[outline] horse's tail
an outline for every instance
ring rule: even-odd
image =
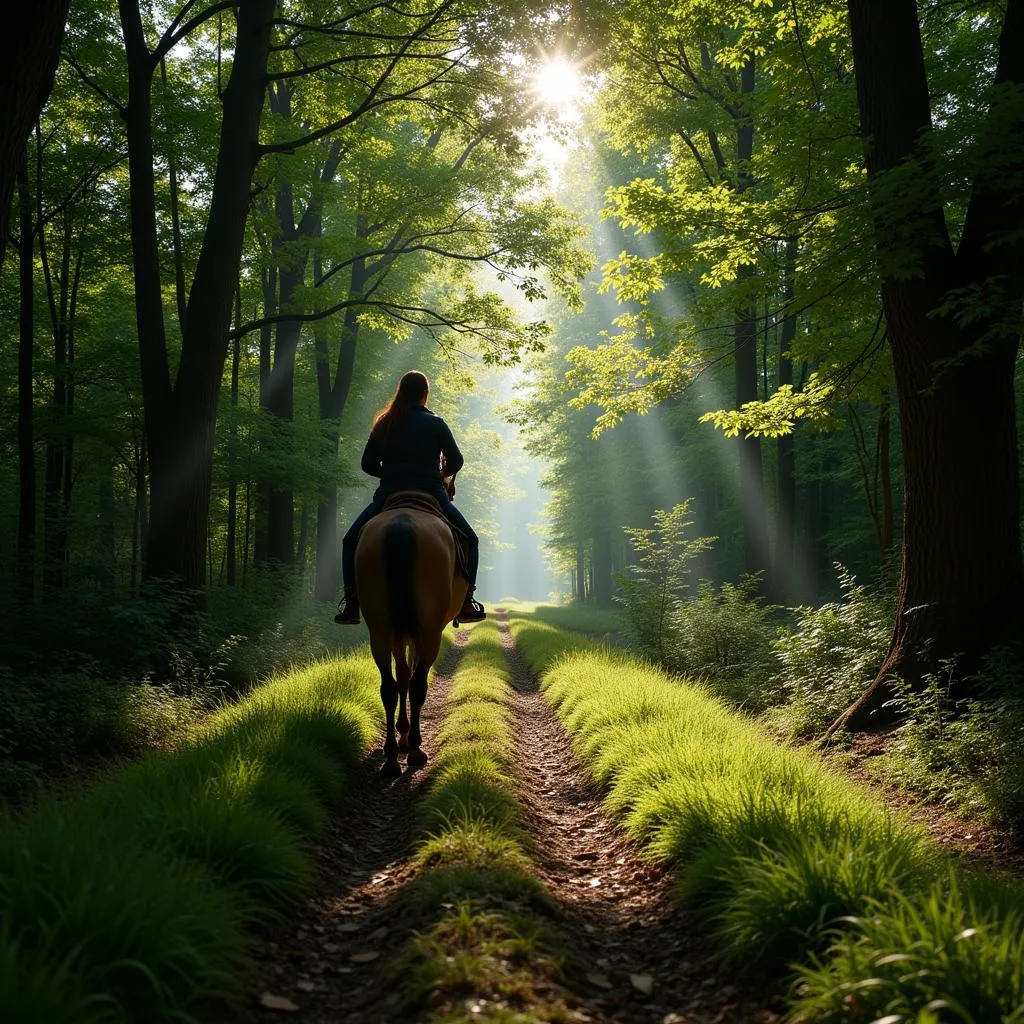
[[[411,518],[406,515],[398,515],[387,524],[383,540],[384,571],[389,615],[391,620],[395,649],[403,649],[407,646],[416,647],[419,637],[419,630],[414,589],[414,561],[416,550],[416,538]]]

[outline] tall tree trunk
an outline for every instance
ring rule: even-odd
[[[228,446],[228,495],[226,541],[226,581],[228,586],[236,585],[237,569],[236,555],[237,533],[237,497],[238,491],[237,468],[237,446],[238,440],[237,421],[241,342],[240,338],[236,336],[233,341],[230,394],[230,403],[232,416]],[[239,285],[236,301],[236,324],[241,325],[241,294]]]
[[[582,602],[585,600],[586,584],[586,568],[584,548],[582,542],[577,541],[576,547],[575,584],[574,588],[576,601]]]
[[[177,383],[171,386],[162,303],[158,239],[156,231],[150,94],[156,64],[148,48],[136,0],[119,0],[128,65],[129,99],[124,112],[129,149],[130,215],[146,425],[151,470],[150,515],[144,567],[148,578],[173,578],[199,589],[205,579],[215,421],[253,176],[260,155],[259,136],[274,0],[249,0],[238,7],[235,51],[228,83],[222,94],[222,116],[217,160],[207,224],[187,303]]]
[[[892,674],[915,685],[946,658],[957,657],[962,680],[992,647],[1019,642],[1024,621],[1024,566],[1020,548],[1018,452],[1013,378],[1020,333],[996,329],[1007,323],[1018,324],[1024,286],[1024,202],[1014,175],[980,166],[972,188],[958,250],[954,252],[946,227],[942,198],[929,175],[915,176],[915,190],[895,226],[884,206],[884,192],[875,193],[877,243],[884,256],[899,234],[903,253],[916,242],[917,273],[883,276],[882,297],[899,401],[904,471],[903,549],[896,621],[890,649],[873,684],[828,730],[863,727],[888,699]],[[926,161],[932,113],[915,0],[848,0],[862,130],[865,136],[869,184],[912,157]],[[1007,0],[994,82],[1003,86],[1024,86],[1024,0]],[[952,290],[989,289],[996,314],[966,323],[936,312]],[[980,128],[982,134],[1006,131],[1001,119]]]
[[[137,592],[137,587],[141,574],[141,541],[146,532],[147,510],[146,482],[147,473],[146,443],[144,433],[136,446],[134,469],[134,489],[135,497],[134,504],[129,588],[133,597]]]
[[[593,538],[593,551],[592,558],[593,580],[592,592],[595,603],[601,606],[606,606],[611,604],[612,579],[611,574],[611,535],[607,526],[602,526],[595,531]],[[607,517],[604,522],[608,522]]]
[[[884,570],[892,553],[894,541],[894,502],[891,463],[891,406],[888,394],[880,406],[876,450],[876,463],[879,476],[881,497],[880,527],[880,553]]]
[[[346,406],[352,383],[359,326],[355,306],[346,310],[342,325],[335,374],[331,377],[326,326],[318,322],[315,337],[319,417],[325,432],[329,452],[337,454],[340,419]],[[317,512],[317,552],[315,590],[317,598],[322,601],[335,601],[339,588],[339,565],[337,529],[338,494],[336,484],[327,484],[321,489]],[[349,290],[350,299],[361,293],[365,283],[365,263],[357,258],[353,265]],[[318,281],[321,276],[320,254],[314,253],[313,277]]]
[[[739,450],[739,494],[743,527],[744,565],[748,574],[760,571],[768,566],[768,538],[761,441],[759,437],[740,437],[735,443]],[[749,296],[737,311],[734,333],[735,392],[737,409],[758,399],[757,328],[756,300]],[[737,124],[736,150],[737,160],[737,191],[743,193],[752,183],[749,167],[753,154],[754,131],[752,118],[746,111]],[[755,81],[754,58],[749,58],[741,72],[741,94],[748,97],[753,93]],[[757,269],[751,265],[742,265],[737,271],[741,288],[754,278]]]
[[[39,247],[50,312],[54,348],[50,430],[47,440],[44,465],[44,490],[43,593],[45,599],[52,602],[59,599],[64,586],[64,562],[66,539],[64,485],[70,474],[66,472],[64,462],[71,430],[68,420],[68,341],[72,280],[71,260],[72,236],[70,213],[64,211],[61,256],[55,285],[47,250],[45,227],[43,223],[41,189],[37,187],[37,208],[39,212]],[[38,151],[37,169],[42,170],[41,145]]]
[[[169,202],[172,232],[172,252],[175,275],[175,284],[176,306],[180,331],[183,327],[185,319],[187,302],[183,252],[181,239],[177,149],[175,143],[173,122],[171,118],[165,59],[161,59],[160,64],[161,81],[167,118],[166,133],[166,149],[168,165]]]
[[[34,239],[31,190],[26,152],[23,145],[21,166],[17,174],[18,185],[19,235],[18,243],[19,267],[18,421],[19,499],[15,591],[16,598],[20,604],[30,604],[34,595],[36,516],[36,480],[35,471],[33,378],[34,342]]]
[[[116,510],[113,479],[113,467],[109,462],[104,465],[98,484],[98,525],[97,540],[100,554],[96,576],[101,592],[109,598],[115,590],[117,564],[115,523],[116,519]]]
[[[279,322],[275,332],[273,365],[265,386],[261,391],[265,410],[278,421],[278,428],[275,432],[275,442],[291,447],[292,441],[291,428],[294,416],[294,383],[296,354],[301,335],[301,323],[296,320]],[[294,560],[294,499],[292,487],[276,479],[269,485],[267,512],[267,556],[270,561],[283,565],[291,565]],[[280,290],[279,310],[285,312],[293,309],[294,296],[305,280],[305,261],[298,267],[286,267],[279,270]]]
[[[795,435],[791,432],[779,437],[777,441],[777,512],[774,551],[774,578],[778,599],[783,603],[792,603],[795,598],[795,529],[796,507]],[[793,365],[790,353],[792,342],[796,335],[797,317],[793,307],[796,261],[798,244],[794,235],[787,240],[784,271],[784,293],[785,311],[779,338],[778,387],[793,386]]]
[[[257,483],[254,516],[253,565],[258,566],[264,565],[269,559],[268,516],[267,511],[270,501],[270,484],[261,478]],[[265,408],[267,400],[266,392],[270,378],[272,363],[273,327],[266,322],[259,330],[259,396],[260,408]],[[263,299],[263,319],[277,315],[277,270],[275,266],[261,268],[261,287]],[[267,443],[261,439],[261,448]]]
[[[68,0],[40,0],[32,5],[10,4],[5,11],[4,43],[0,49],[0,127],[0,268],[3,263],[7,247],[10,213],[15,184],[23,161],[30,132],[51,91],[58,62],[68,8]]]

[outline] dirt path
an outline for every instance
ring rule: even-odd
[[[263,1024],[281,1018],[313,1024],[381,1024],[394,1019],[397,998],[382,990],[383,979],[392,974],[391,964],[408,942],[410,924],[401,896],[414,871],[410,863],[418,794],[430,769],[405,771],[400,779],[388,782],[379,776],[382,755],[379,745],[365,757],[317,850],[318,880],[316,896],[287,916],[261,951],[251,983],[252,998],[229,1016],[217,1019],[234,1024]],[[432,753],[456,666],[469,634],[462,630],[431,683],[421,719],[425,750]]]
[[[602,808],[600,798],[570,750],[569,740],[515,647],[504,612],[498,612],[502,641],[512,669],[520,794],[534,844],[533,855],[544,882],[565,912],[559,926],[573,946],[566,976],[567,1000],[583,1021],[649,1024],[769,1024],[780,1019],[774,993],[758,992],[752,982],[725,973],[688,914],[678,908],[672,892],[672,877],[645,861]]]

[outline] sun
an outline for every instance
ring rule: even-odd
[[[534,89],[542,103],[548,106],[561,109],[572,107],[584,95],[584,86],[578,67],[559,55],[545,60],[540,66],[535,77]]]

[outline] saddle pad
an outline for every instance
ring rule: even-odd
[[[465,534],[450,522],[444,514],[438,501],[429,493],[418,491],[400,491],[392,494],[385,499],[382,511],[405,510],[419,511],[434,515],[446,523],[451,531],[455,543],[456,559],[456,569],[469,581],[468,564],[469,541]]]

